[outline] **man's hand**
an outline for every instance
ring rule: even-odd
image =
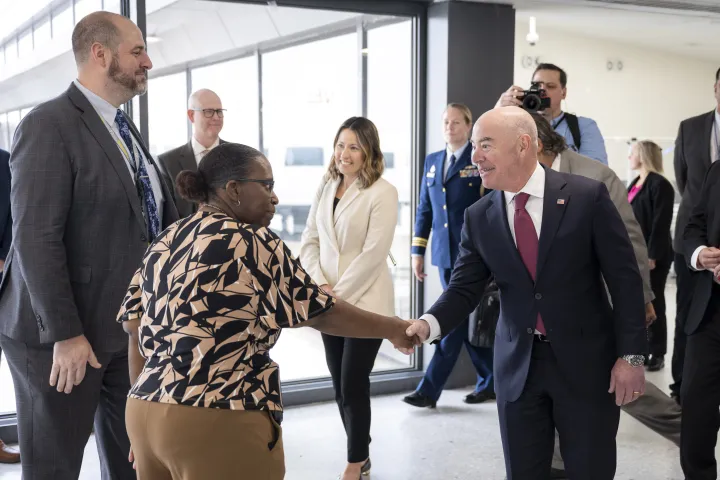
[[[720,265],[717,265],[713,271],[713,275],[715,279],[715,281],[720,283]]]
[[[424,256],[414,255],[412,257],[412,266],[414,274],[418,281],[422,282],[425,277],[427,276],[424,272]]]
[[[94,368],[98,369],[102,367],[98,361],[89,343],[84,335],[81,335],[76,337],[55,343],[53,353],[53,363],[50,375],[49,384],[54,387],[57,386],[57,391],[70,394],[74,386],[80,385],[85,376],[87,363]]]
[[[129,452],[128,461],[133,464],[133,469],[136,470],[137,468],[137,464],[134,455],[132,447],[132,445]]]
[[[403,353],[408,354],[413,354],[415,345],[422,343],[416,335],[410,335],[406,333],[410,327],[410,322],[403,320],[396,316],[394,319],[397,325],[397,331],[390,337],[388,339],[393,345],[397,349]]]
[[[413,339],[415,346],[427,340],[430,333],[430,326],[425,320],[410,320],[406,322],[406,329],[404,333],[406,336]],[[408,354],[412,353],[413,349],[406,349],[398,348],[402,352]]]
[[[522,106],[522,101],[516,97],[522,96],[523,88],[516,86],[512,86],[505,92],[501,96],[496,104],[496,108],[500,107],[513,106]]]
[[[698,265],[697,266],[701,269],[714,270],[720,263],[720,249],[713,247],[707,247],[700,251],[697,261]]]
[[[642,366],[636,367],[631,366],[628,362],[620,357],[612,369],[609,393],[615,393],[616,401],[616,405],[621,406],[632,402],[645,393],[645,382],[644,369]]]
[[[649,268],[650,270],[654,270],[656,267],[656,261],[657,260],[651,259],[648,260],[649,264]]]
[[[645,306],[645,324],[646,328],[650,326],[657,318],[657,316],[653,305],[652,302],[648,302]]]
[[[337,298],[337,297],[335,293],[332,289],[329,284],[324,284],[319,287],[319,288],[325,292],[326,294],[331,296],[332,297]]]

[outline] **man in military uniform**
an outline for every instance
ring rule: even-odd
[[[447,149],[430,154],[426,158],[412,245],[413,267],[414,273],[419,282],[424,280],[424,256],[431,230],[433,231],[432,252],[432,264],[438,267],[443,290],[447,288],[458,252],[458,248],[465,210],[483,196],[482,182],[477,169],[471,162],[471,148],[469,138],[472,127],[472,114],[466,105],[450,103],[443,114],[444,134]],[[492,368],[492,349],[472,346],[468,339],[468,321],[467,319],[439,343],[424,377],[415,392],[402,399],[412,406],[434,408],[464,344],[477,371],[478,379],[474,392],[464,398],[465,403],[479,403],[495,398]]]

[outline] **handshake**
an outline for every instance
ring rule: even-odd
[[[425,320],[403,320],[398,317],[394,317],[393,322],[397,325],[393,329],[393,334],[387,338],[396,349],[405,354],[409,355],[413,353],[415,346],[421,344],[428,339],[430,332],[430,326]]]

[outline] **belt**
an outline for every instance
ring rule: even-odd
[[[547,336],[542,334],[536,333],[534,336],[535,341],[549,343],[550,341]]]

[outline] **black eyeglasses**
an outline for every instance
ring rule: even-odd
[[[216,113],[219,119],[224,117],[224,113],[227,109],[193,109],[193,111],[203,112],[204,117],[209,119],[212,118]]]
[[[240,182],[249,182],[258,183],[262,184],[266,186],[270,192],[272,192],[274,188],[274,180],[272,179],[256,179],[242,178],[238,178],[233,180]]]

